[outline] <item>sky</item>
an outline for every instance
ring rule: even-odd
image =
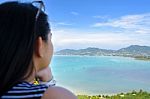
[[[115,49],[115,50],[132,45],[139,45],[150,46],[150,8],[149,3],[150,5],[150,0],[43,0],[45,4],[46,8],[46,13],[48,14],[52,32],[53,36],[52,39],[54,46],[55,50],[68,49],[78,49],[90,47],[94,47],[106,49]],[[7,0],[0,0],[0,2],[5,1],[9,1]],[[24,1],[32,1],[30,0],[21,0]]]

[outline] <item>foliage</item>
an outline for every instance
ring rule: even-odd
[[[122,93],[115,95],[111,96],[105,95],[97,95],[93,96],[83,95],[78,95],[78,99],[150,99],[150,93],[147,92],[142,90],[138,91],[133,90],[132,92],[126,93]]]

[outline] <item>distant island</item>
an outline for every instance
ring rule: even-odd
[[[131,45],[131,46],[124,48],[122,48],[118,50],[113,50],[103,49],[91,47],[89,47],[85,49],[81,49],[77,50],[73,49],[65,49],[55,52],[55,55],[75,55],[90,56],[119,56],[128,57],[132,57],[136,59],[143,60],[150,60],[150,46],[145,46],[135,45]]]

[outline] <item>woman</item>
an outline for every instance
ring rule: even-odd
[[[53,52],[53,46],[51,40],[51,32],[47,18],[47,15],[42,11],[43,3],[42,1],[37,1],[30,3],[22,3],[15,1],[11,2],[7,2],[0,4],[0,82],[1,80],[0,89],[0,97],[4,99],[12,99],[10,98],[18,99],[22,99],[20,98],[27,99],[76,99],[76,96],[66,89],[60,87],[52,86],[49,84],[52,78],[51,70],[48,66],[50,62]],[[35,85],[33,83],[35,78],[37,78],[41,81],[47,84],[43,84]],[[38,7],[34,6],[34,4],[39,4],[40,6]]]

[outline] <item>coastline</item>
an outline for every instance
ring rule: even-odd
[[[105,94],[107,95],[102,94],[94,95],[77,95],[78,99],[150,99],[150,92],[144,91],[140,89],[139,91],[135,91],[135,90],[128,92],[124,93],[120,93],[111,95]]]
[[[82,90],[80,90],[76,88],[74,88],[60,84],[57,85],[65,88],[69,90],[75,94],[77,96],[92,96],[90,97],[95,96],[111,96],[109,97],[119,95],[125,94],[123,95],[127,94],[132,93],[130,94],[141,92],[145,92],[149,93],[150,96],[150,91],[141,89],[134,90],[133,88],[133,90],[123,91],[113,93],[99,92],[101,91],[97,92],[90,92]]]
[[[112,55],[100,55],[102,56],[98,55],[92,55],[94,56],[88,55],[59,55],[55,54],[54,56],[74,56],[87,57],[106,57],[104,56],[109,57],[122,57],[131,58],[137,60],[146,61],[150,61],[150,57],[146,58],[148,57],[142,56],[134,56],[136,57],[132,56],[126,56]]]
[[[138,56],[137,57],[133,57],[137,60],[141,60],[146,61],[150,61],[150,57]]]
[[[58,81],[57,86],[59,86],[63,87],[69,90],[75,94],[76,95],[86,95],[91,96],[102,95],[106,95],[110,96],[118,94],[119,93],[108,93],[96,92],[97,93],[93,92],[90,92],[78,89],[79,88],[75,88],[61,84],[60,84]]]

